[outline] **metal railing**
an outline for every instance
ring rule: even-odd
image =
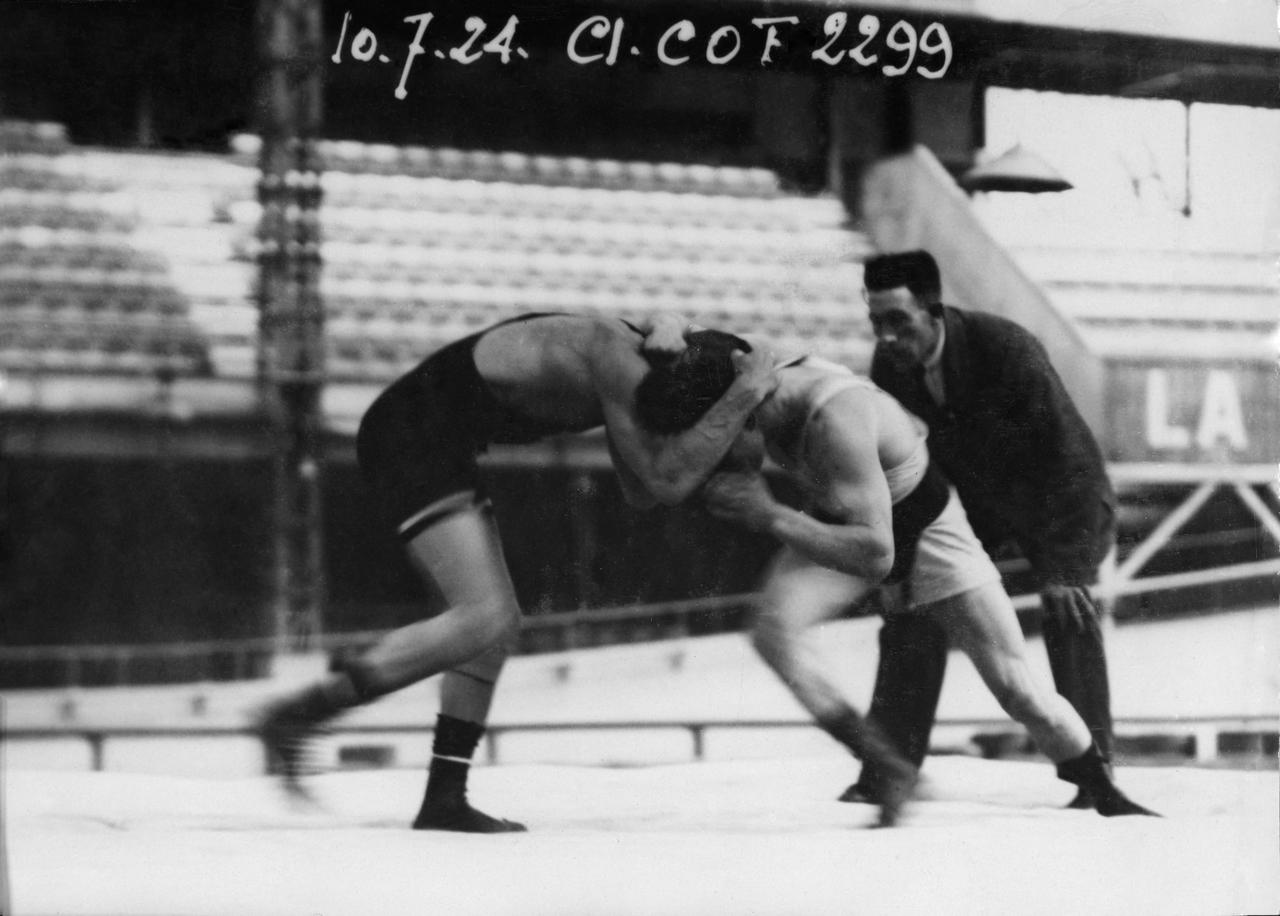
[[[141,660],[185,662],[189,676],[179,682],[207,680],[239,680],[267,675],[266,662],[282,648],[276,637],[250,637],[143,644],[52,645],[0,647],[0,668],[6,663],[47,664],[62,670],[59,686],[72,687],[86,685],[85,672],[96,667],[98,676],[91,679],[94,687],[135,684],[126,672]],[[755,593],[738,594],[604,609],[574,611],[525,617],[522,622],[522,655],[549,648],[562,651],[607,641],[584,638],[586,629],[640,627],[656,638],[739,629],[735,621],[753,607],[759,598]],[[387,630],[363,630],[321,634],[312,643],[317,651],[332,654],[362,648],[382,637]],[[704,626],[690,626],[693,616],[721,616],[729,621],[704,620]],[[550,632],[557,635],[542,640],[539,635]]]
[[[0,647],[0,664],[52,666],[57,672],[44,679],[50,687],[119,686],[141,683],[165,683],[164,679],[149,681],[130,675],[132,669],[150,662],[157,668],[175,667],[183,674],[167,682],[234,681],[265,677],[280,644],[273,636],[144,644],[73,645]],[[521,654],[582,648],[586,646],[682,637],[699,632],[709,633],[735,631],[760,599],[754,592],[726,596],[597,610],[573,611],[525,618],[522,623]],[[1280,576],[1280,558],[1215,568],[1142,577],[1118,577],[1099,589],[1113,598]],[[371,630],[324,634],[316,640],[318,650],[330,654],[361,649],[377,640],[387,631]],[[1039,607],[1039,595],[1034,593],[1014,596],[1015,609],[1031,612]],[[700,626],[690,625],[693,618],[713,614],[723,616]]]
[[[502,740],[509,735],[527,733],[572,732],[683,731],[689,733],[690,760],[700,762],[707,758],[706,734],[715,730],[784,729],[817,730],[817,726],[805,719],[775,719],[741,720],[710,719],[706,720],[637,720],[553,722],[489,725],[484,736],[484,762],[491,765],[502,763]],[[1276,740],[1280,719],[1273,715],[1219,715],[1180,717],[1134,717],[1117,720],[1114,726],[1119,737],[1138,735],[1177,736],[1193,739],[1192,757],[1200,763],[1218,758],[1220,735],[1241,734]],[[219,726],[145,727],[70,726],[9,728],[0,733],[2,741],[37,741],[82,740],[89,745],[92,771],[106,771],[106,744],[117,739],[178,740],[208,738],[258,738],[257,733],[248,727]],[[938,730],[959,729],[992,736],[1021,736],[1025,731],[1011,719],[983,718],[940,719],[936,724]],[[435,729],[431,725],[403,724],[337,724],[331,729],[334,736],[375,735],[431,735]],[[263,746],[263,772],[270,772],[269,754]]]

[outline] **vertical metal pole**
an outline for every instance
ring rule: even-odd
[[[319,244],[320,165],[316,147],[322,119],[321,72],[321,5],[319,0],[260,0],[257,34],[260,71],[258,110],[261,145],[258,196],[262,209],[258,231],[259,380],[261,401],[270,432],[274,471],[272,628],[279,651],[311,649],[322,628],[324,590],[322,563],[320,481],[323,421],[321,403],[324,372],[324,314],[319,292],[320,261]]]
[[[1190,99],[1183,100],[1184,108],[1184,205],[1181,212],[1186,217],[1191,217],[1192,198],[1191,194],[1192,190],[1192,140],[1191,133],[1192,103]]]
[[[6,757],[6,742],[0,739],[0,913],[11,914],[10,872],[8,862],[8,853],[7,824],[12,821],[9,812],[7,799],[11,798],[6,781],[8,772]],[[6,700],[0,696],[0,734],[4,734],[8,726]]]
[[[596,483],[590,471],[584,470],[574,474],[567,484],[572,497],[569,503],[569,521],[577,559],[574,566],[575,609],[579,610],[593,606],[598,600],[592,570],[596,557],[596,521],[593,516],[592,508],[595,504]]]

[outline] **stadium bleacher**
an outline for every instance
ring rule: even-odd
[[[1158,359],[1274,361],[1276,347],[1269,341],[1280,321],[1280,276],[1276,272],[1274,246],[1243,228],[1237,233],[1211,221],[1197,222],[1163,206],[1123,198],[1106,207],[1095,198],[1051,200],[1017,199],[1017,195],[991,195],[975,202],[975,210],[992,234],[1048,296],[1054,307],[1077,326],[1090,349],[1105,359]]]
[[[443,343],[521,311],[550,310],[638,318],[658,310],[678,310],[700,323],[766,333],[784,350],[807,350],[862,368],[869,360],[870,338],[864,315],[848,304],[870,246],[835,198],[788,195],[766,170],[322,141],[322,273],[331,381],[381,385]],[[12,371],[174,373],[249,380],[253,373],[257,326],[253,273],[257,255],[256,136],[239,136],[227,156],[110,151],[74,148],[57,125],[6,122],[0,132],[0,234],[3,341],[0,364]],[[1002,215],[999,231],[1013,254],[1100,356],[1264,356],[1275,324],[1273,265],[1266,254],[1157,244],[1127,249],[1054,240]]]
[[[1081,247],[1014,247],[1015,257],[1047,291],[1055,306],[1077,323],[1090,347],[1103,356],[1195,357],[1254,360],[1274,356],[1267,341],[1277,327],[1276,282],[1272,253],[1175,248],[1089,249]]]
[[[329,378],[339,382],[381,384],[451,339],[522,311],[549,310],[639,318],[659,310],[678,310],[696,322],[767,333],[784,349],[814,350],[854,365],[865,365],[871,344],[864,316],[846,305],[847,290],[857,287],[868,242],[848,226],[842,205],[833,198],[783,194],[774,175],[759,169],[553,157],[326,141],[319,146],[324,161],[322,227]],[[253,287],[260,208],[255,198],[257,137],[237,137],[230,155],[132,153],[72,147],[56,125],[7,124],[0,178],[0,249],[8,255],[0,277],[4,306],[3,367],[14,371],[171,372],[247,380],[253,373],[257,318]]]
[[[677,310],[702,323],[758,330],[808,350],[818,342],[836,358],[865,359],[869,335],[864,320],[846,308],[840,297],[859,282],[865,239],[845,226],[843,207],[835,200],[781,194],[776,178],[762,170],[547,157],[329,142],[321,144],[325,267],[322,291],[329,317],[329,377],[350,381],[390,378],[444,342],[521,311],[561,311],[638,318],[659,310]],[[253,259],[257,204],[248,200],[230,206],[231,218],[246,230],[237,243],[240,258]],[[235,146],[241,159],[253,155],[253,138],[240,138]]]
[[[0,254],[0,368],[11,372],[170,376],[201,376],[210,371],[207,342],[189,313],[185,297],[168,274],[165,252],[134,237],[145,217],[126,184],[109,180],[92,169],[77,170],[75,161],[92,162],[92,154],[72,152],[56,125],[7,123],[0,134]]]

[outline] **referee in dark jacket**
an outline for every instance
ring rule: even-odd
[[[1099,446],[1071,400],[1040,342],[1020,325],[1000,317],[942,306],[940,274],[934,258],[924,250],[872,257],[865,265],[866,294],[877,344],[870,377],[929,425],[929,450],[958,491],[975,532],[990,554],[1012,542],[1031,564],[1044,609],[1043,635],[1055,684],[1087,723],[1103,756],[1111,762],[1114,745],[1108,678],[1099,607],[1090,589],[1115,540],[1115,500]],[[927,751],[946,664],[947,648],[940,626],[918,615],[898,614],[887,616],[880,634],[880,660],[870,713],[897,741],[908,758],[919,767]],[[876,773],[866,770],[843,800],[859,801],[874,784]],[[1070,806],[1091,808],[1094,801],[1082,792]]]

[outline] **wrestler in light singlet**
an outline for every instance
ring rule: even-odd
[[[755,436],[808,497],[808,511],[798,511],[776,498],[758,468],[730,467],[713,477],[703,490],[708,506],[716,516],[777,537],[784,545],[767,575],[753,626],[754,646],[820,726],[883,774],[875,793],[882,825],[894,824],[911,790],[915,772],[878,726],[858,713],[831,674],[818,644],[821,627],[884,581],[904,580],[911,604],[936,617],[956,646],[967,654],[1001,706],[1027,729],[1064,779],[1093,791],[1102,815],[1149,814],[1116,787],[1083,721],[1067,701],[1049,689],[1028,665],[1016,614],[994,568],[971,529],[954,492],[928,463],[918,422],[886,394],[843,369],[802,360],[778,367],[779,387],[757,408]],[[703,379],[723,379],[724,349],[711,337],[672,372],[705,397],[716,393]]]

